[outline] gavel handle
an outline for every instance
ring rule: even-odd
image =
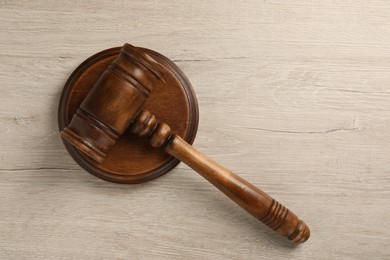
[[[224,193],[245,210],[282,236],[286,237],[293,242],[298,243],[303,243],[310,237],[310,231],[307,225],[292,212],[278,202],[269,195],[245,180],[203,154],[190,145],[179,136],[171,133],[171,130],[167,124],[158,122],[154,116],[146,110],[142,110],[136,117],[131,125],[131,131],[139,136],[148,136],[152,146],[157,147],[163,147],[166,152],[183,162],[193,169]]]

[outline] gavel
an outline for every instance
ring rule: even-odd
[[[120,136],[127,130],[140,137],[147,137],[153,147],[162,148],[165,152],[186,164],[215,186],[246,211],[282,236],[286,237],[294,243],[303,243],[310,237],[309,227],[293,213],[266,193],[203,154],[189,144],[178,135],[174,133],[166,123],[160,121],[150,112],[142,108],[148,96],[153,94],[154,87],[163,81],[163,71],[160,64],[142,49],[126,43],[121,49],[119,55],[106,69],[90,90],[73,116],[68,126],[61,130],[61,137],[90,158],[100,163],[103,161]]]

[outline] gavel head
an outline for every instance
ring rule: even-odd
[[[143,50],[126,43],[122,48],[118,56],[107,68],[94,85],[83,101],[71,120],[70,124],[61,131],[61,135],[65,140],[90,157],[98,162],[102,162],[110,149],[127,128],[134,117],[140,110],[147,97],[151,94],[153,88],[162,77],[161,65],[143,51]]]

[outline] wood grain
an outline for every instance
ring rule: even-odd
[[[303,259],[366,258],[389,259],[390,227],[390,144],[390,90],[390,4],[386,1],[228,1],[197,1],[192,3],[175,1],[84,1],[23,0],[0,2],[0,259],[45,258],[68,259],[74,258],[161,259],[241,259],[298,258]],[[195,147],[270,194],[303,217],[311,229],[312,238],[305,244],[296,248],[267,230],[182,164],[169,174],[150,183],[133,186],[125,186],[104,182],[81,170],[67,154],[58,135],[56,115],[60,92],[68,76],[81,61],[100,50],[120,45],[125,42],[156,50],[173,59],[188,76],[197,94],[200,108],[200,123]]]

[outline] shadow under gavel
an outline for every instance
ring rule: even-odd
[[[109,66],[100,77],[87,95],[74,115],[69,125],[61,131],[61,136],[71,144],[94,160],[102,162],[110,149],[127,128],[136,135],[148,137],[151,145],[155,147],[161,147],[168,153],[186,164],[197,172],[249,213],[261,221],[279,234],[296,243],[303,243],[310,237],[309,227],[293,213],[266,193],[235,174],[203,154],[190,145],[179,136],[173,133],[168,125],[159,121],[148,111],[141,108],[157,83],[162,80],[161,65],[140,49],[129,44],[125,44],[122,48],[120,54]]]

